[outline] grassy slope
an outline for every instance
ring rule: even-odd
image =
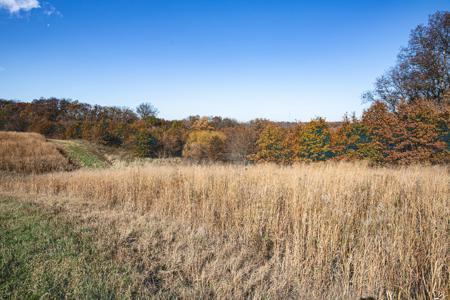
[[[15,298],[19,299],[64,298],[88,299],[115,298],[119,290],[123,293],[130,280],[127,269],[118,266],[102,256],[92,242],[93,234],[85,228],[79,232],[75,232],[70,225],[56,219],[49,212],[45,213],[34,204],[28,204],[20,203],[11,198],[2,197],[0,203],[0,299],[6,299]],[[132,292],[128,295],[122,293],[120,297],[132,297]]]
[[[106,167],[110,164],[105,157],[97,151],[94,147],[90,145],[86,142],[79,140],[50,140],[54,143],[63,148],[66,153],[73,162],[82,167],[91,168],[102,168]]]
[[[56,171],[72,170],[75,167],[69,162],[68,158],[63,155],[58,147],[53,144],[46,141],[45,137],[37,133],[11,132],[0,131],[0,171],[28,174],[29,173],[42,173]]]

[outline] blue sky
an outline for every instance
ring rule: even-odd
[[[219,115],[244,121],[259,117],[290,121],[305,121],[320,115],[331,121],[340,120],[345,112],[361,113],[365,106],[361,102],[361,94],[372,87],[375,79],[395,63],[397,53],[402,45],[406,45],[410,30],[420,23],[426,23],[428,16],[438,10],[450,10],[450,1],[382,0],[351,1],[227,0],[220,1],[154,0],[117,1],[93,0],[0,0],[0,98],[24,100],[53,96],[70,98],[93,104],[125,106],[133,107],[142,102],[150,102],[160,109],[160,116],[169,119],[178,119],[193,115]]]

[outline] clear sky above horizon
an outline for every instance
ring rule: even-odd
[[[256,118],[267,118],[280,121],[305,121],[320,115],[331,121],[340,120],[346,111],[360,113],[367,106],[361,103],[361,93],[372,88],[375,79],[394,64],[400,47],[406,45],[410,30],[421,23],[426,23],[428,16],[438,10],[450,10],[450,1],[438,0],[350,1],[230,0],[224,1],[142,0],[129,1],[55,0],[0,0],[0,98],[28,101],[42,97],[65,97],[93,104],[135,107],[142,102],[152,102],[160,111],[160,116],[167,119],[180,119],[192,115],[218,115],[245,121]]]

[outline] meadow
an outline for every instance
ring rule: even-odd
[[[444,299],[449,296],[449,172],[446,166],[370,167],[363,163],[330,163],[302,164],[285,167],[273,165],[235,166],[227,165],[160,165],[148,164],[102,169],[81,169],[70,172],[56,172],[18,176],[2,172],[0,187],[2,197],[8,197],[10,202],[36,206],[41,215],[57,219],[83,235],[88,235],[98,254],[92,264],[101,266],[107,261],[128,271],[120,281],[121,272],[101,272],[110,286],[109,293],[129,298],[274,298],[347,299],[370,297],[381,299]],[[74,287],[81,278],[68,276],[67,287]],[[68,274],[73,274],[71,264],[63,265]],[[31,284],[28,289],[39,286]]]
[[[126,5],[117,1],[83,1],[0,0],[0,25],[11,38],[3,48],[0,72],[5,99],[0,98],[0,299],[342,299],[377,300],[423,299],[442,300],[450,298],[450,13],[443,1],[402,2],[362,1],[341,5],[328,1],[128,1]],[[405,41],[405,27],[421,20],[429,19],[411,30],[407,43],[399,48],[395,40]],[[385,68],[370,90],[366,76]]]

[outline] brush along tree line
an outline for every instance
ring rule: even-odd
[[[428,25],[419,25],[411,33],[408,45],[400,51],[397,64],[384,75],[377,79],[373,91],[365,93],[362,97],[373,104],[359,117],[346,115],[338,126],[331,126],[321,117],[306,123],[279,123],[258,119],[243,124],[229,118],[191,116],[183,120],[168,121],[157,117],[158,110],[149,103],[143,103],[134,111],[128,108],[92,105],[65,99],[43,98],[28,102],[0,100],[0,130],[37,132],[51,138],[70,139],[84,139],[108,145],[127,147],[141,157],[185,157],[197,161],[260,162],[289,163],[334,160],[353,160],[366,159],[378,164],[406,164],[420,162],[437,164],[450,162],[450,67],[450,12],[437,12],[429,17]]]

